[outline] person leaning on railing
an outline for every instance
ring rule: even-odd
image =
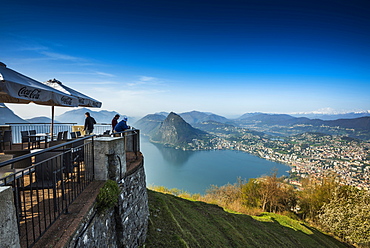
[[[127,117],[125,117],[115,126],[114,131],[115,132],[120,132],[124,131],[131,128],[130,127],[130,126],[127,125]]]
[[[112,126],[112,131],[114,131],[115,127],[118,123],[118,120],[120,116],[119,114],[116,114],[112,120],[111,124]]]

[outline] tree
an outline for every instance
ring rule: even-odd
[[[241,189],[242,199],[245,206],[255,208],[260,207],[261,197],[260,192],[261,188],[261,184],[259,180],[252,178],[250,179],[249,179],[248,183],[244,184]]]
[[[258,179],[250,179],[247,184],[242,185],[242,198],[245,206],[250,207],[260,207],[263,211],[274,212],[280,212],[289,210],[296,205],[296,195],[292,186],[285,183],[283,181],[281,178],[277,178],[275,171],[272,175],[263,177]]]
[[[359,190],[351,186],[343,186],[334,191],[333,197],[329,203],[325,203],[321,208],[321,212],[318,216],[319,223],[327,230],[342,238],[342,239],[351,243],[355,243],[370,246],[370,192]]]
[[[336,175],[326,175],[321,180],[317,180],[309,178],[303,181],[302,186],[303,186],[303,190],[299,192],[299,205],[303,214],[303,218],[307,218],[311,219],[315,221],[320,209],[324,204],[329,202],[332,197],[333,193],[339,185],[335,176]]]

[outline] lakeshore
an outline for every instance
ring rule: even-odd
[[[224,150],[206,150],[194,151],[170,148],[163,145],[152,143],[144,136],[141,140],[141,149],[145,157],[145,168],[147,176],[147,182],[148,186],[163,186],[169,188],[175,188],[186,191],[190,193],[199,193],[203,194],[213,185],[221,186],[229,183],[234,184],[238,178],[245,179],[254,178],[269,174],[276,168],[279,176],[288,176],[289,166],[260,158],[242,151]]]
[[[276,138],[272,138],[268,136],[262,136],[252,133],[246,129],[233,127],[231,131],[234,135],[218,135],[209,142],[213,145],[208,147],[200,141],[194,141],[193,146],[202,149],[226,149],[242,151],[270,161],[281,163],[291,167],[290,176],[292,183],[300,185],[299,180],[308,177],[315,178],[319,180],[330,173],[332,173],[339,177],[342,184],[354,186],[361,189],[370,190],[370,142],[368,142],[343,136],[328,135],[317,133],[304,133],[299,135]],[[235,139],[235,132],[238,132],[238,137]]]

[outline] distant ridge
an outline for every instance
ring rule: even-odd
[[[312,119],[330,120],[347,119],[351,119],[363,117],[370,116],[370,110],[366,110],[368,111],[349,112],[345,113],[328,113],[315,111],[311,112],[303,113],[299,113],[289,114],[295,117],[306,117]]]
[[[189,124],[182,119],[182,117],[175,113],[171,112],[159,127],[157,131],[152,135],[151,139],[152,141],[172,146],[180,146],[184,147],[185,146],[194,139],[200,139],[204,137],[207,133],[198,129],[194,128]]]
[[[83,125],[86,117],[85,116],[85,112],[89,112],[94,119],[95,119],[97,123],[106,123],[110,124],[113,117],[118,113],[114,111],[100,110],[100,111],[88,109],[89,108],[78,108],[80,109],[76,109],[69,111],[66,112],[61,115],[57,116],[55,119],[60,122],[67,123],[76,123],[79,125]],[[134,122],[130,117],[128,121],[129,125]]]
[[[51,118],[42,116],[43,117],[36,117],[28,119],[25,119],[30,123],[51,123]],[[53,122],[58,123],[59,123],[61,122],[55,121]]]
[[[311,119],[304,117],[295,117],[285,114],[274,114],[256,113],[250,114],[248,113],[243,115],[236,120],[235,121],[240,124],[247,124],[270,125],[296,125],[303,124],[317,126],[324,125],[333,126],[337,126],[345,128],[350,128],[364,130],[370,130],[370,126],[369,119],[370,121],[370,116],[363,117],[350,119],[325,120],[315,119]]]
[[[134,124],[136,128],[140,129],[142,134],[150,135],[151,134],[157,130],[162,123],[166,118],[167,115],[165,116],[161,114],[156,114],[149,114],[139,120]]]
[[[2,103],[0,103],[0,124],[11,123],[28,123],[28,122],[17,115],[10,109],[7,107]]]
[[[190,124],[194,124],[203,122],[208,121],[215,121],[221,123],[225,123],[231,121],[226,118],[212,113],[208,113],[196,111],[193,111],[189,112],[181,113],[180,115],[186,122]]]

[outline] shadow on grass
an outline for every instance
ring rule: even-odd
[[[228,213],[219,206],[202,202],[192,201],[181,198],[171,195],[148,190],[150,216],[148,232],[145,247],[311,247],[315,248],[322,247],[349,247],[349,246],[313,228],[285,216],[273,215],[269,215],[264,220],[252,217],[248,215]]]

